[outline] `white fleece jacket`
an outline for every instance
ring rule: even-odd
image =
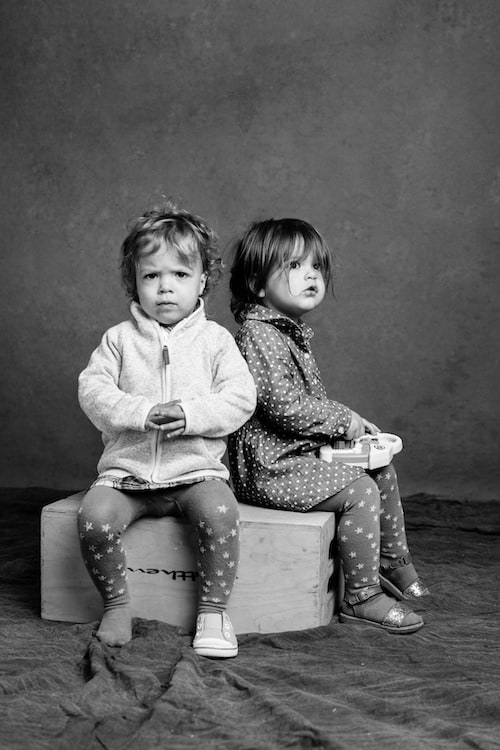
[[[79,403],[89,419],[102,433],[104,450],[97,467],[99,474],[129,475],[165,486],[205,477],[228,478],[228,470],[221,461],[226,449],[225,437],[242,426],[253,413],[256,403],[256,390],[252,376],[229,331],[218,324],[206,319],[203,300],[198,308],[169,332],[146,314],[136,302],[131,303],[131,319],[110,328],[104,335],[98,348],[92,353],[88,365],[79,377]],[[185,415],[186,427],[182,436],[167,440],[160,431],[145,430],[146,418],[152,407],[178,398]]]

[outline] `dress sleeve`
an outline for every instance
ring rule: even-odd
[[[79,376],[78,383],[78,395],[81,408],[97,429],[106,434],[128,430],[145,431],[145,420],[153,404],[143,395],[127,393],[118,386],[120,375],[122,359],[119,338],[110,331],[105,333],[98,348],[92,353],[88,365]]]
[[[351,411],[347,406],[323,396],[316,396],[307,392],[287,342],[288,338],[270,325],[261,325],[257,328],[249,329],[238,336],[238,344],[253,376],[257,387],[257,407],[259,418],[281,432],[293,436],[326,440],[344,435],[351,422]]]

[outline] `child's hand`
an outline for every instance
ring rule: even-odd
[[[185,415],[177,400],[162,404],[158,404],[151,409],[146,419],[145,428],[150,429],[159,430],[163,432],[166,438],[171,438],[182,434],[185,429]]]
[[[362,418],[365,428],[365,433],[371,434],[373,435],[377,434],[381,432],[380,428],[374,424],[363,418]]]
[[[345,439],[349,441],[360,438],[367,433],[370,434],[376,434],[380,432],[380,429],[374,424],[363,418],[358,414],[352,410],[352,416],[350,425],[346,433]]]

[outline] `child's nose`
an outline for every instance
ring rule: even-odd
[[[159,282],[159,291],[162,292],[166,292],[170,290],[170,286],[169,281],[167,277],[160,277]]]

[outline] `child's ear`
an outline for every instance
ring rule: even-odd
[[[249,286],[253,294],[260,298],[264,297],[265,295],[265,290],[263,289],[258,289],[257,286],[257,280],[254,278],[252,278],[249,283]]]
[[[199,296],[201,296],[203,293],[205,289],[207,278],[207,277],[206,273],[203,273],[200,278]]]

